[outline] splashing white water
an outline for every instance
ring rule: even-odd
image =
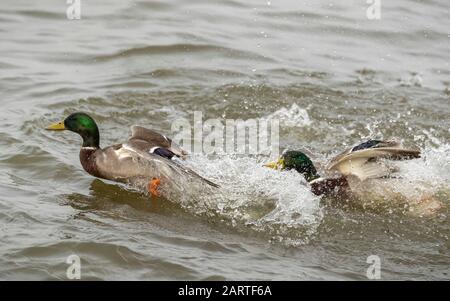
[[[437,147],[426,147],[422,152],[421,158],[415,160],[401,161],[398,163],[405,174],[407,176],[414,181],[423,181],[432,184],[432,186],[436,187],[450,184],[450,145],[446,144],[441,144]]]
[[[258,232],[268,234],[271,238],[279,241],[289,239],[290,243],[300,243],[306,240],[307,236],[314,233],[323,216],[318,197],[313,195],[304,179],[298,175],[295,171],[282,173],[263,167],[261,162],[254,158],[246,157],[236,157],[225,155],[212,159],[201,155],[192,156],[186,163],[193,168],[201,165],[202,175],[221,185],[221,198],[210,196],[208,204],[211,210],[219,210],[219,218],[229,219],[234,226],[243,226]]]
[[[283,107],[272,113],[263,119],[271,120],[274,119],[278,119],[281,126],[292,127],[300,127],[311,126],[312,122],[308,113],[307,110],[294,103],[290,108]]]

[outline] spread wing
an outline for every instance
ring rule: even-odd
[[[154,153],[163,157],[170,159],[174,156],[184,159],[188,153],[170,139],[163,135],[155,131],[139,126],[135,125],[131,127],[131,136],[128,141],[128,145],[136,149],[149,153]]]
[[[219,187],[218,185],[204,178],[190,169],[183,166],[172,160],[169,160],[158,155],[136,148],[132,145],[127,143],[108,147],[102,150],[102,152],[96,156],[95,161],[96,167],[103,178],[124,182],[129,179],[140,178],[146,178],[150,179],[154,177],[163,177],[175,182],[180,181],[183,179],[199,180],[202,182],[214,187]]]
[[[362,181],[371,178],[378,178],[388,176],[392,173],[393,169],[384,161],[379,159],[396,160],[403,160],[421,157],[420,156],[420,151],[404,148],[399,142],[393,141],[369,140],[345,151],[333,159],[328,166],[328,170],[336,170],[345,176],[355,175]]]

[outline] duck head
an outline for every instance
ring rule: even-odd
[[[58,131],[63,130],[68,130],[77,133],[82,137],[83,141],[83,147],[92,147],[99,148],[99,142],[100,140],[98,127],[94,119],[85,113],[78,112],[70,115],[62,121],[60,122],[49,125],[46,129],[49,130],[54,130]]]
[[[310,182],[320,177],[312,161],[307,155],[300,151],[285,151],[277,161],[265,164],[264,166],[275,169],[282,170],[289,170],[293,169],[303,175],[308,182]]]

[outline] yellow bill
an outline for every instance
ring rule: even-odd
[[[62,121],[57,123],[52,124],[47,127],[46,126],[46,130],[65,130],[64,122]]]
[[[281,158],[276,161],[264,164],[265,167],[267,167],[277,170],[279,169],[283,169],[284,167],[284,159]]]

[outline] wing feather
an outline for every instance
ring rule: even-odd
[[[420,158],[420,151],[416,150],[408,149],[403,148],[400,143],[393,141],[374,141],[377,143],[369,143],[372,141],[368,141],[355,147],[348,149],[333,159],[328,166],[328,170],[336,170],[346,176],[352,175],[356,176],[362,181],[371,178],[377,178],[389,176],[392,170],[388,166],[387,162],[383,162],[378,159],[397,160],[402,160],[416,158]]]
[[[183,159],[187,156],[188,153],[170,139],[163,135],[155,131],[139,126],[135,125],[131,127],[131,136],[129,139],[128,144],[134,148],[147,152],[151,153],[154,149],[159,148],[167,149],[175,155]]]
[[[135,147],[131,144],[123,144],[118,146],[105,148],[101,157],[96,158],[96,164],[102,173],[106,178],[118,180],[123,179],[145,176],[150,177],[158,177],[162,176],[171,179],[179,179],[180,177],[187,176],[201,181],[216,188],[220,186],[201,176],[191,169],[181,165],[176,162],[154,154],[147,152]]]

